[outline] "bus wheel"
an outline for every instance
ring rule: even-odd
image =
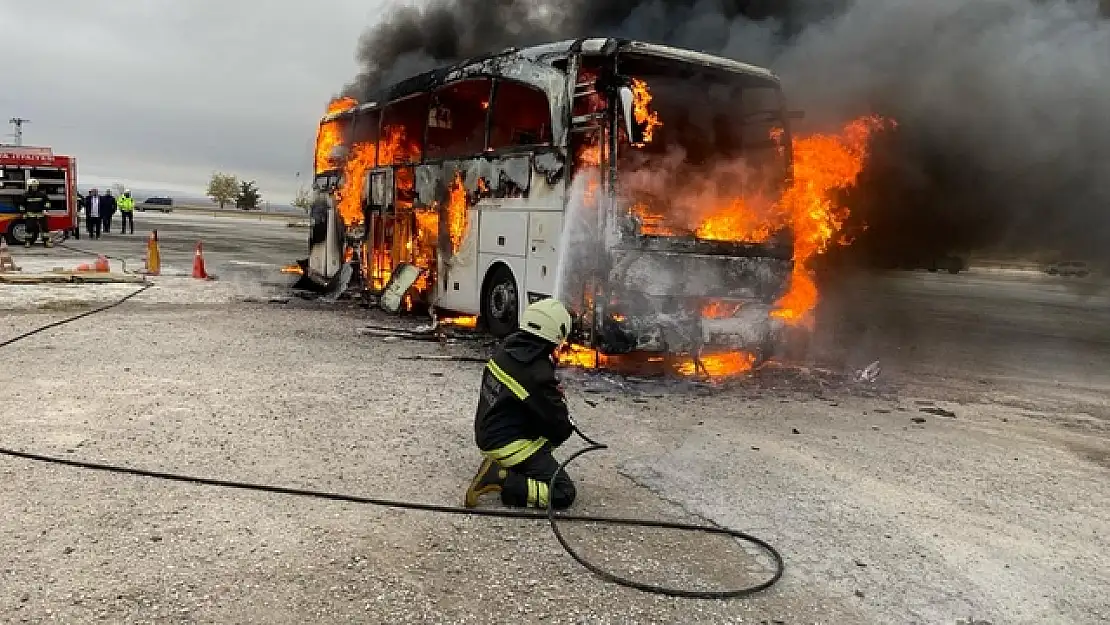
[[[498,338],[503,338],[517,329],[518,325],[518,292],[516,283],[512,273],[506,265],[497,265],[486,279],[482,294],[481,307],[481,316],[486,327],[491,334]]]
[[[38,239],[38,232],[30,233],[25,222],[23,219],[14,221],[8,229],[6,237],[10,245],[22,245],[28,242],[32,244]]]

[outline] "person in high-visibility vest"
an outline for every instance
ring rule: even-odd
[[[130,234],[134,234],[134,221],[133,216],[135,204],[130,189],[125,189],[123,195],[118,199],[117,204],[121,214],[121,234],[128,234],[128,226],[130,226]]]

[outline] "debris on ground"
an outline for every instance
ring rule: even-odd
[[[484,358],[464,356],[444,355],[413,355],[411,356],[400,356],[399,360],[426,361],[466,362],[485,364],[489,360]]]
[[[924,407],[919,409],[921,412],[947,418],[956,418],[957,415],[953,412],[939,407]]]
[[[870,383],[875,381],[881,372],[880,361],[876,360],[863,369],[857,372],[856,377],[858,381]]]
[[[80,284],[84,283],[95,284],[121,283],[132,284],[144,283],[144,277],[135,275],[118,273],[75,271],[56,271],[48,273],[40,273],[0,274],[0,284],[32,285],[37,284]]]

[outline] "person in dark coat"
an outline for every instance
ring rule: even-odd
[[[91,239],[100,239],[103,221],[101,216],[103,211],[102,200],[104,199],[99,196],[98,189],[93,188],[85,198],[84,207],[86,219],[87,230]]]
[[[74,196],[75,196],[76,224],[70,231],[70,233],[76,240],[80,240],[81,224],[81,217],[84,210],[85,203],[84,196],[79,191],[75,191]]]
[[[101,213],[103,233],[106,234],[110,233],[112,221],[117,208],[117,203],[115,198],[112,193],[111,189],[107,189],[102,199]]]

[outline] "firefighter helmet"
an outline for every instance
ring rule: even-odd
[[[573,321],[568,311],[558,300],[549,298],[532,303],[524,310],[521,321],[521,330],[536,336],[554,344],[559,347],[566,341],[571,330]]]

